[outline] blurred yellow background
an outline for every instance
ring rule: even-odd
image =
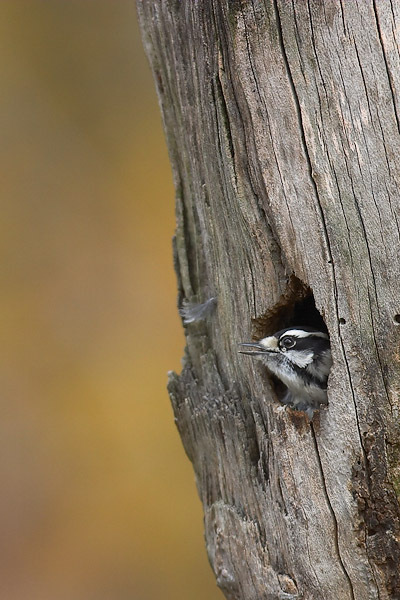
[[[174,425],[166,387],[166,370],[179,370],[184,341],[176,309],[176,287],[172,264],[171,239],[174,227],[174,193],[154,87],[140,41],[133,0],[3,0],[0,4],[1,133],[2,212],[1,227],[1,391],[0,598],[7,600],[222,600],[207,560],[203,539],[202,513],[191,468]]]

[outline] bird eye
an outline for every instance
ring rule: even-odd
[[[296,342],[294,338],[289,336],[285,336],[281,341],[281,346],[282,346],[286,349],[288,349],[293,348],[296,344]]]

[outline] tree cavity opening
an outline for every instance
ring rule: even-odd
[[[279,299],[277,303],[260,316],[252,319],[253,331],[253,340],[257,341],[278,331],[289,327],[298,326],[304,326],[313,328],[322,332],[329,333],[324,321],[323,317],[316,307],[312,289],[293,274],[290,278],[285,291]]]

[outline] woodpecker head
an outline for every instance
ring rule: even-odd
[[[315,408],[322,403],[327,403],[327,396],[326,391],[328,375],[332,364],[329,337],[326,333],[307,327],[295,326],[282,330],[257,342],[245,343],[240,344],[241,348],[240,353],[251,355],[262,361],[269,370],[285,384],[289,393],[282,402],[291,405],[299,410],[309,410],[310,406]]]

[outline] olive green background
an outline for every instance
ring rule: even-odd
[[[179,370],[184,341],[176,307],[176,287],[172,264],[171,238],[174,230],[174,196],[171,174],[151,75],[141,45],[133,0],[4,0],[0,3],[1,237],[1,393],[0,446],[0,597],[9,600],[210,600],[222,597],[215,584],[204,547],[201,506],[197,496],[193,473],[175,428],[166,388],[167,370]]]

